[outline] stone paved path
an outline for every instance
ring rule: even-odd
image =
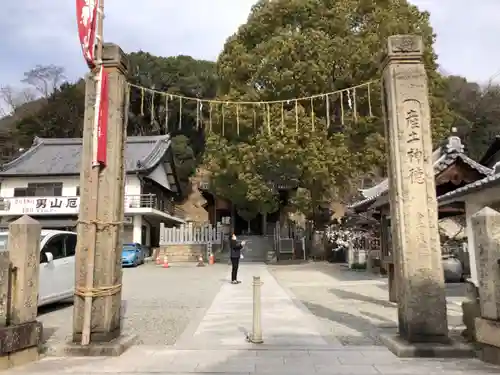
[[[318,328],[318,321],[310,312],[273,278],[264,265],[243,265],[241,272],[242,285],[225,284],[202,319],[187,329],[175,346],[141,345],[135,346],[119,358],[66,358],[48,357],[34,364],[5,372],[5,374],[99,374],[112,373],[135,374],[172,374],[183,375],[195,373],[228,374],[285,374],[290,375],[335,374],[366,375],[375,374],[462,375],[499,374],[500,368],[486,365],[477,360],[455,360],[399,359],[382,346],[345,346],[334,340],[325,340]],[[263,282],[263,328],[265,344],[253,345],[245,342],[245,332],[251,327],[251,279],[252,275],[261,275]]]
[[[340,265],[321,262],[297,265],[275,266],[269,268],[280,284],[291,291],[318,319],[321,333],[329,342],[336,343],[340,341],[343,345],[381,345],[378,336],[378,327],[397,327],[397,309],[395,304],[388,301],[387,279],[361,272],[351,271]],[[448,318],[450,329],[462,330],[462,319],[461,304],[465,290],[465,284],[447,284]]]
[[[245,348],[249,344],[245,341],[246,333],[250,331],[252,326],[252,282],[253,276],[260,276],[263,283],[262,290],[262,323],[265,341],[265,345],[292,347],[310,347],[328,344],[317,330],[316,319],[303,305],[299,304],[280,286],[264,265],[258,264],[243,264],[240,269],[239,278],[243,281],[242,284],[234,285],[228,283],[224,284],[200,323],[193,334],[188,330],[175,345],[180,348],[225,348],[232,349]]]
[[[167,270],[150,262],[136,268],[129,268],[123,269],[123,290],[122,297],[125,307],[124,328],[126,332],[138,335],[139,344],[152,345],[170,345],[174,344],[193,320],[197,320],[210,305],[220,289],[226,275],[227,265],[218,264],[211,267],[198,268],[192,263],[175,263]],[[47,349],[51,354],[59,343],[67,341],[71,335],[73,318],[73,304],[65,305],[60,304],[45,307],[40,309],[38,319],[43,323]]]

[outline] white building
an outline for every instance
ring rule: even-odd
[[[79,208],[80,182],[80,171],[82,139],[48,139],[36,138],[31,148],[14,160],[4,165],[0,173],[0,196],[4,202],[0,206],[0,228],[6,231],[9,223],[24,214],[28,214],[41,222],[44,229],[73,229],[77,224]],[[125,165],[126,169],[125,192],[124,244],[133,242],[151,246],[158,246],[160,222],[170,226],[184,223],[183,215],[175,206],[173,201],[179,194],[179,184],[176,177],[171,148],[171,140],[169,135],[128,138],[125,151]]]

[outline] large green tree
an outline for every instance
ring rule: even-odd
[[[480,85],[476,83],[467,81],[465,78],[457,76],[450,76],[446,78],[446,97],[450,106],[453,111],[454,119],[453,126],[457,128],[459,134],[467,146],[469,155],[475,160],[479,160],[491,143],[495,136],[500,135],[500,126],[498,119],[500,116],[500,85],[491,83],[484,85]]]
[[[367,1],[351,0],[261,0],[252,9],[247,21],[226,43],[217,63],[220,82],[218,96],[222,102],[229,99],[251,101],[287,100],[349,88],[380,77],[380,59],[388,36],[396,34],[422,34],[426,48],[424,58],[429,78],[434,139],[437,143],[448,130],[452,119],[444,97],[445,84],[437,71],[436,56],[433,50],[434,36],[427,13],[422,12],[404,0]],[[363,175],[384,166],[384,139],[380,108],[380,88],[374,82],[371,86],[369,103],[367,87],[330,96],[328,106],[324,97],[298,102],[299,123],[297,128],[294,103],[274,104],[268,107],[243,105],[238,108],[233,105],[225,105],[223,129],[219,114],[212,138],[207,145],[207,167],[212,170],[214,188],[228,198],[242,205],[259,205],[255,202],[275,202],[256,209],[263,212],[276,206],[277,195],[269,187],[269,181],[276,179],[296,181],[298,188],[292,200],[302,212],[312,215],[315,209],[330,201],[348,197],[356,181]]]
[[[143,51],[129,54],[130,67],[128,79],[130,83],[144,87],[153,88],[159,92],[195,98],[213,99],[216,95],[217,81],[216,67],[214,62],[195,59],[189,56],[157,57]],[[178,99],[172,97],[166,106],[166,96],[138,89],[132,87],[129,115],[129,134],[140,135],[170,133],[174,136],[181,134],[187,137],[193,150],[198,155],[203,149],[204,139],[201,125],[197,124],[197,111],[196,100],[182,101],[182,107]]]
[[[173,138],[173,151],[176,161],[179,179],[184,191],[188,191],[189,179],[195,171],[204,148],[205,137],[201,123],[202,114],[195,100],[181,102],[176,98],[132,87],[130,94],[129,121],[128,133],[132,135],[146,135],[170,133]],[[215,63],[208,61],[195,59],[189,56],[159,57],[143,51],[129,54],[130,67],[128,81],[133,84],[144,87],[152,88],[158,92],[194,98],[214,98],[216,94],[217,77]]]

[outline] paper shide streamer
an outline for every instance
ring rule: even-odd
[[[156,90],[133,84],[128,83],[129,88],[140,90],[140,116],[145,116],[145,106],[146,94],[151,97],[149,112],[151,124],[156,123],[156,116],[155,99],[159,96],[163,96],[165,105],[165,131],[169,131],[170,109],[174,102],[178,101],[178,130],[182,130],[185,107],[184,103],[195,102],[196,111],[195,128],[199,129],[208,121],[208,132],[213,132],[215,118],[219,123],[219,128],[222,136],[226,136],[227,116],[229,112],[235,120],[230,122],[236,127],[235,132],[239,136],[242,130],[243,118],[248,119],[251,115],[252,128],[254,132],[258,131],[260,121],[268,135],[272,135],[272,122],[271,111],[276,105],[280,105],[280,118],[278,128],[281,134],[285,132],[287,120],[287,111],[295,114],[295,133],[300,131],[300,107],[309,108],[311,130],[315,132],[318,116],[326,118],[326,126],[329,130],[336,118],[340,120],[341,126],[345,125],[346,115],[356,123],[359,118],[358,104],[363,102],[369,117],[373,116],[371,93],[371,88],[374,81],[370,81],[360,85],[327,93],[305,97],[282,100],[268,101],[227,101],[211,99],[203,99],[184,96]],[[359,90],[363,89],[363,94],[366,87],[366,94],[361,100],[358,96]],[[346,113],[346,103],[349,111]],[[205,116],[208,116],[208,120],[204,120]],[[204,114],[203,109],[208,107]],[[320,98],[323,102],[319,105]]]

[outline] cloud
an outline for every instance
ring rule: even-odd
[[[497,46],[500,32],[500,24],[497,19],[500,11],[500,0],[410,0],[413,4],[417,5],[420,9],[429,11],[431,15],[431,23],[437,36],[435,48],[439,57],[439,62],[442,70],[449,74],[462,75],[473,81],[486,82],[497,73],[500,73],[500,51]]]
[[[139,3],[135,0],[107,0],[106,5],[106,14],[104,34],[106,40],[116,42],[127,52],[142,50],[164,56],[184,54],[199,58],[214,60],[220,52],[227,37],[234,33],[239,25],[245,21],[255,0],[184,0],[180,2],[163,0],[144,0]],[[77,33],[75,1],[67,0],[16,0],[3,3],[0,18],[0,34],[9,37],[0,39],[0,50],[4,56],[0,76],[0,84],[16,84],[22,77],[24,72],[39,64],[52,64],[64,66],[70,79],[81,76],[87,70],[81,54]]]
[[[117,43],[127,52],[142,50],[165,56],[183,54],[206,59],[216,59],[227,37],[234,33],[239,25],[245,22],[251,7],[256,0],[184,0],[180,2],[163,0],[107,0],[106,5],[105,39]],[[74,79],[82,75],[86,70],[77,39],[75,5],[71,0],[17,0],[4,2],[0,16],[0,49],[2,56],[2,68],[0,72],[0,84],[17,84],[22,77],[23,73],[38,64],[52,64],[64,66],[70,79]],[[494,42],[494,35],[500,34],[500,24],[494,19],[500,10],[500,0],[479,0],[471,6],[470,0],[412,0],[414,4],[431,12],[431,21],[438,36],[436,47],[441,66],[448,73],[464,75],[473,80],[486,80],[500,68],[500,53]]]

